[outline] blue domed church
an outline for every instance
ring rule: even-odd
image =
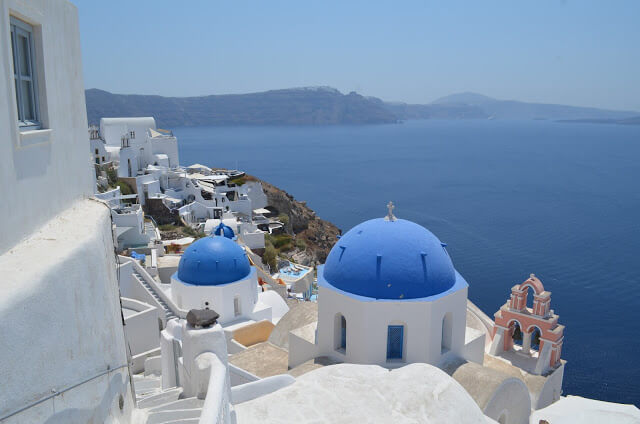
[[[324,265],[318,267],[318,316],[316,336],[314,342],[315,356],[327,356],[342,362],[376,364],[388,367],[402,366],[407,363],[422,362],[437,365],[452,357],[458,357],[482,364],[484,344],[484,334],[466,327],[468,283],[455,269],[444,244],[427,229],[413,222],[395,217],[390,202],[388,216],[369,220],[354,227],[341,237],[332,249]],[[289,365],[294,366],[308,359],[309,346],[297,350],[298,340],[292,340]]]
[[[233,240],[234,236],[230,228],[219,227],[214,234],[220,234],[201,238],[187,248],[182,256],[176,273],[171,277],[171,296],[178,307],[184,310],[197,309],[213,309],[220,315],[219,322],[223,324],[242,319],[272,320],[272,308],[259,300],[260,289],[257,280],[256,269],[250,265],[246,252]]]

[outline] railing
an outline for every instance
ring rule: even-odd
[[[229,408],[230,400],[230,394],[227,385],[227,369],[218,356],[211,352],[206,352],[196,357],[196,364],[200,373],[204,373],[207,369],[209,370],[208,379],[206,390],[206,395],[199,422],[201,424],[221,424],[230,422],[230,412]]]
[[[173,314],[182,319],[186,319],[186,315],[188,311],[178,308],[174,302],[158,284],[154,279],[150,277],[146,270],[135,260],[131,260],[134,268],[139,272],[142,277],[152,289],[156,294],[169,308]]]
[[[52,393],[40,399],[30,403],[1,416],[0,417],[0,422],[15,415],[25,411],[46,401],[61,395],[77,387],[108,374],[119,370],[123,368],[128,368],[128,363],[114,368],[108,366],[107,369],[100,372],[90,377],[84,379],[61,390],[51,389]]]

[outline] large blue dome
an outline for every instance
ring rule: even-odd
[[[381,218],[367,221],[357,225],[340,238],[329,254],[323,270],[323,278],[334,287],[348,293],[376,299],[414,299],[438,295],[452,288],[456,282],[456,272],[449,256],[440,240],[425,228],[413,222],[401,219],[389,220]]]
[[[211,236],[201,238],[189,246],[185,251],[179,263],[177,274],[178,278],[184,283],[195,285],[215,285],[224,284],[244,279],[250,272],[250,265],[245,252],[237,243],[223,236]]]

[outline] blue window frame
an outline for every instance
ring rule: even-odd
[[[404,326],[400,325],[388,325],[387,348],[387,360],[399,359],[403,359],[403,352]]]
[[[37,76],[34,50],[33,29],[30,25],[11,16],[10,22],[11,42],[14,70],[14,81],[16,93],[16,101],[18,116],[18,124],[21,129],[37,129],[41,127],[39,118]]]

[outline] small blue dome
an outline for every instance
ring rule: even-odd
[[[201,238],[189,246],[185,251],[179,263],[177,275],[182,282],[194,285],[215,285],[224,284],[244,279],[250,272],[250,265],[245,252],[237,243],[225,237],[215,236]]]
[[[233,239],[235,236],[235,234],[232,228],[228,226],[221,222],[220,223],[213,231],[212,234],[218,236],[223,236],[229,239]]]
[[[381,218],[366,221],[354,227],[340,238],[327,257],[323,272],[324,279],[334,287],[346,292],[361,296],[379,299],[413,299],[427,297],[443,293],[453,287],[456,282],[456,273],[451,260],[440,240],[425,228],[413,222],[401,219],[389,220]]]

